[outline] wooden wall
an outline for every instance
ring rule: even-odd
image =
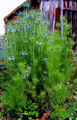
[[[71,24],[72,33],[75,33],[75,37],[74,39],[75,43],[74,48],[77,52],[77,0],[68,0],[70,1],[64,0],[64,14],[67,20],[67,22]]]

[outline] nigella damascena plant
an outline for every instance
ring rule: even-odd
[[[24,74],[24,79],[26,79],[26,76]]]
[[[32,21],[33,20],[38,19],[36,16],[31,16]]]
[[[27,29],[31,29],[33,27],[29,26],[26,26]]]
[[[9,57],[8,59],[9,61],[14,60],[16,59],[13,57]]]
[[[7,37],[4,37],[4,40],[7,40]]]
[[[24,27],[24,30],[31,30],[33,28],[31,26],[28,26]]]
[[[47,59],[49,58],[45,58],[45,61],[49,60]]]
[[[32,10],[30,11],[28,12],[32,14],[33,14],[34,11]]]
[[[4,37],[1,37],[0,39],[3,40],[4,40]]]
[[[19,21],[20,25],[22,22],[23,21]]]
[[[47,37],[47,34],[44,34],[43,37]]]
[[[24,52],[22,52],[21,55],[25,56],[29,53]]]
[[[7,40],[7,37],[1,37],[1,40]]]
[[[1,37],[0,39],[3,40],[7,40],[7,37]]]
[[[24,18],[22,17],[20,18],[18,19],[21,20]]]
[[[19,29],[16,29],[17,32],[19,32]]]
[[[7,47],[9,48],[13,47],[11,46],[11,45]]]
[[[49,41],[52,42],[52,40]]]
[[[43,81],[44,83],[46,79],[44,77]]]
[[[25,18],[29,19],[31,18],[31,17],[30,15]]]
[[[16,15],[21,16],[23,15],[23,12],[21,12]]]
[[[53,33],[49,32],[48,34],[51,35]]]
[[[8,47],[9,49],[10,47],[11,49],[12,45],[16,44],[13,42],[12,41]]]
[[[14,29],[10,29],[10,33],[11,31],[12,33],[17,31]]]
[[[16,43],[12,42],[10,44],[14,45]]]
[[[25,22],[23,21],[19,21],[20,24]]]
[[[8,27],[7,29],[8,33],[10,30]]]

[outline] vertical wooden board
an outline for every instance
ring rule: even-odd
[[[62,17],[61,22],[61,26],[62,38],[63,40],[63,0],[60,0],[61,13],[61,19]]]
[[[56,25],[59,21],[60,23],[60,7],[58,7],[56,8],[55,21],[55,30],[57,28]]]
[[[60,21],[60,7],[59,6],[60,2],[59,1],[61,0],[57,0],[45,1],[42,0],[40,4],[40,8],[42,12],[43,10],[44,18],[45,19],[50,21],[50,24],[49,29],[50,29],[54,30],[56,27],[56,23]]]

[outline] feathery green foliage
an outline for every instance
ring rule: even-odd
[[[68,37],[68,36],[70,29],[70,25],[67,24],[65,20],[64,19],[63,34],[63,40],[61,37],[61,32],[58,30],[53,31],[55,32],[51,32],[47,29],[48,23],[42,19],[42,14],[38,11],[39,12],[33,11],[31,11],[27,13],[23,13],[23,17],[22,15],[19,19],[13,23],[13,27],[10,23],[7,28],[7,36],[6,34],[8,44],[5,44],[6,58],[6,65],[12,79],[10,80],[12,84],[11,85],[11,86],[7,88],[7,92],[4,93],[5,98],[6,100],[3,105],[7,104],[6,105],[8,104],[6,113],[8,110],[9,112],[13,110],[18,114],[19,112],[19,108],[24,108],[24,102],[27,100],[33,100],[40,108],[39,112],[40,111],[44,111],[50,110],[51,114],[51,116],[54,120],[60,118],[63,120],[68,116],[71,116],[69,112],[68,111],[73,107],[70,105],[72,102],[73,98],[69,98],[70,104],[67,104],[66,100],[72,95],[72,93],[70,87],[70,77],[72,73],[73,69],[72,58],[72,45],[74,44],[71,38]],[[6,43],[5,39],[3,43]],[[11,96],[10,100],[9,96]],[[24,101],[24,97],[25,95],[25,99]],[[6,108],[6,106],[3,107]],[[25,64],[20,64],[23,63]],[[12,106],[11,108],[9,107]]]

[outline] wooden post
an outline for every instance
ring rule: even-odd
[[[60,0],[61,5],[60,3],[61,11],[61,26],[62,38],[63,40],[63,0]]]

